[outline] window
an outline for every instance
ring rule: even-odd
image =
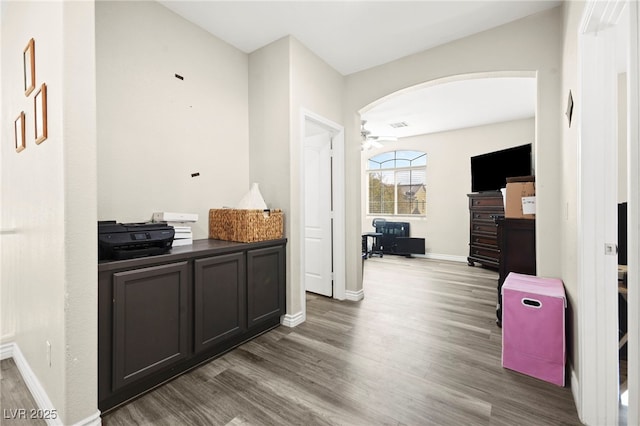
[[[372,157],[368,160],[368,214],[395,215],[426,215],[426,189],[425,185],[426,173],[426,153],[418,151],[395,151],[383,153]]]

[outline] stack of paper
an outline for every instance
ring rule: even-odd
[[[186,245],[191,245],[193,241],[193,236],[191,226],[191,224],[198,220],[198,214],[192,213],[155,212],[152,217],[153,222],[163,222],[173,227],[175,233],[172,246],[174,247]]]

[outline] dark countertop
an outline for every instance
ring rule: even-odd
[[[249,243],[245,243],[208,239],[194,240],[192,245],[179,246],[172,249],[166,254],[123,260],[103,260],[98,262],[98,272],[104,272],[116,270],[140,268],[160,263],[173,262],[190,259],[196,257],[203,257],[212,256],[272,246],[286,243],[287,239],[282,239],[272,240]]]

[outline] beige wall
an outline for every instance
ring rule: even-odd
[[[427,255],[444,258],[456,258],[465,262],[469,252],[469,215],[467,194],[471,192],[470,157],[481,154],[533,142],[535,137],[535,119],[531,118],[445,132],[400,139],[391,145],[363,152],[362,156],[363,178],[362,183],[363,216],[362,231],[372,231],[372,219],[380,215],[366,215],[366,179],[363,175],[367,165],[367,159],[384,151],[408,149],[427,152],[427,173],[426,178],[427,200],[427,218],[397,217],[389,217],[388,220],[407,221],[411,224],[411,236],[425,238],[426,250]]]
[[[560,143],[559,130],[564,107],[558,99],[560,84],[562,25],[562,8],[556,8],[436,48],[346,77],[345,121],[347,128],[347,145],[351,144],[351,149],[347,149],[347,217],[358,226],[347,226],[347,241],[359,241],[361,191],[358,111],[380,98],[402,89],[426,82],[464,74],[500,72],[508,71],[536,75],[538,84],[537,97],[535,157],[537,192],[537,232],[538,250],[537,261],[539,275],[559,276],[561,272],[560,251],[556,237],[560,231],[560,185]],[[360,271],[354,268],[360,248],[355,242],[347,254],[347,261],[358,276]]]
[[[291,196],[290,183],[291,169],[289,148],[291,135],[290,112],[290,37],[285,37],[251,53],[249,57],[249,103],[250,165],[249,178],[251,182],[257,182],[268,207],[282,209],[284,214],[285,237],[289,238],[291,231]],[[287,245],[287,267],[286,313],[291,314],[299,311],[299,298],[293,294],[293,287],[298,288],[291,276],[291,240]]]
[[[361,188],[359,110],[377,99],[409,86],[461,74],[507,71],[536,73],[538,80],[538,108],[535,134],[538,190],[538,262],[540,275],[563,276],[572,298],[575,257],[575,178],[574,168],[575,127],[558,137],[565,101],[557,98],[561,88],[574,87],[575,69],[571,69],[573,41],[565,39],[565,65],[561,56],[562,9],[553,10],[343,78],[291,37],[283,39],[249,56],[227,45],[153,2],[97,2],[95,22],[92,2],[37,3],[2,2],[2,123],[11,123],[20,110],[30,111],[30,102],[21,92],[20,55],[30,36],[36,38],[38,81],[49,84],[49,139],[17,155],[6,142],[0,148],[2,167],[2,228],[16,228],[16,234],[2,235],[2,337],[16,341],[67,424],[89,416],[96,408],[96,380],[95,219],[114,219],[122,222],[147,220],[153,211],[172,210],[200,213],[193,237],[206,238],[208,208],[235,204],[253,181],[259,182],[268,205],[285,209],[287,236],[291,237],[288,264],[287,313],[300,311],[296,270],[299,266],[295,239],[297,188],[300,171],[295,157],[300,138],[300,106],[346,126],[347,289],[361,289],[360,232]],[[90,60],[96,57],[97,120],[97,149],[93,127],[95,100]],[[47,340],[52,343],[52,368],[47,365],[45,346]],[[570,4],[568,17],[576,16],[583,6]],[[2,141],[10,140],[10,126],[2,126]],[[568,200],[567,210],[560,209],[560,198]],[[92,52],[94,21],[96,53]],[[184,81],[176,80],[174,73],[184,75]]]
[[[289,143],[290,133],[290,39],[285,37],[249,54],[249,125],[250,143],[249,156],[250,162],[249,177],[250,181],[259,183],[261,192],[269,208],[282,208],[287,215],[290,204],[290,191],[289,187],[290,173]],[[288,217],[285,225],[289,230]]]
[[[343,77],[293,37],[286,37],[249,54],[250,132],[250,181],[259,183],[264,197],[272,207],[284,209],[285,218],[285,234],[288,239],[287,252],[287,313],[292,315],[302,311],[300,295],[300,266],[302,262],[300,254],[300,204],[302,130],[301,126],[302,108],[338,123],[342,115],[341,103],[342,99]]]
[[[342,98],[344,83],[344,77],[331,67],[292,36],[291,41],[291,109],[290,113],[291,127],[290,155],[291,159],[291,192],[292,212],[289,216],[291,226],[290,241],[290,268],[293,297],[301,292],[300,286],[301,266],[305,260],[301,256],[302,244],[301,223],[303,219],[301,215],[301,207],[303,203],[301,196],[301,185],[303,180],[302,159],[302,149],[304,142],[302,124],[302,109],[309,111],[335,123],[342,124]]]
[[[199,213],[199,221],[193,226],[194,238],[208,238],[208,209],[236,205],[249,187],[248,56],[192,24],[155,2],[96,2],[96,15],[98,122],[98,215],[100,220],[116,220],[120,222],[139,222],[149,220],[154,211],[165,211]],[[175,74],[181,75],[185,80],[176,79]],[[191,173],[200,173],[199,177],[191,177]]]
[[[2,6],[1,40],[2,78],[2,123],[11,124],[22,110],[27,116],[27,148],[19,154],[13,148],[13,125],[2,126],[1,163],[2,201],[1,229],[14,232],[2,235],[1,282],[2,304],[2,342],[12,341],[16,343],[65,424],[72,424],[97,413],[96,286],[95,262],[97,255],[95,228],[96,214],[95,137],[94,37],[93,2],[5,2]],[[36,85],[47,83],[48,138],[41,145],[34,145],[33,114],[33,93],[26,98],[22,89],[22,51],[33,36],[36,48]],[[47,358],[47,340],[51,345],[51,363]]]

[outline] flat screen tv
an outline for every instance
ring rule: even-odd
[[[532,148],[531,144],[524,145],[471,157],[471,192],[497,191],[506,186],[506,178],[532,175],[532,163],[531,156]]]

